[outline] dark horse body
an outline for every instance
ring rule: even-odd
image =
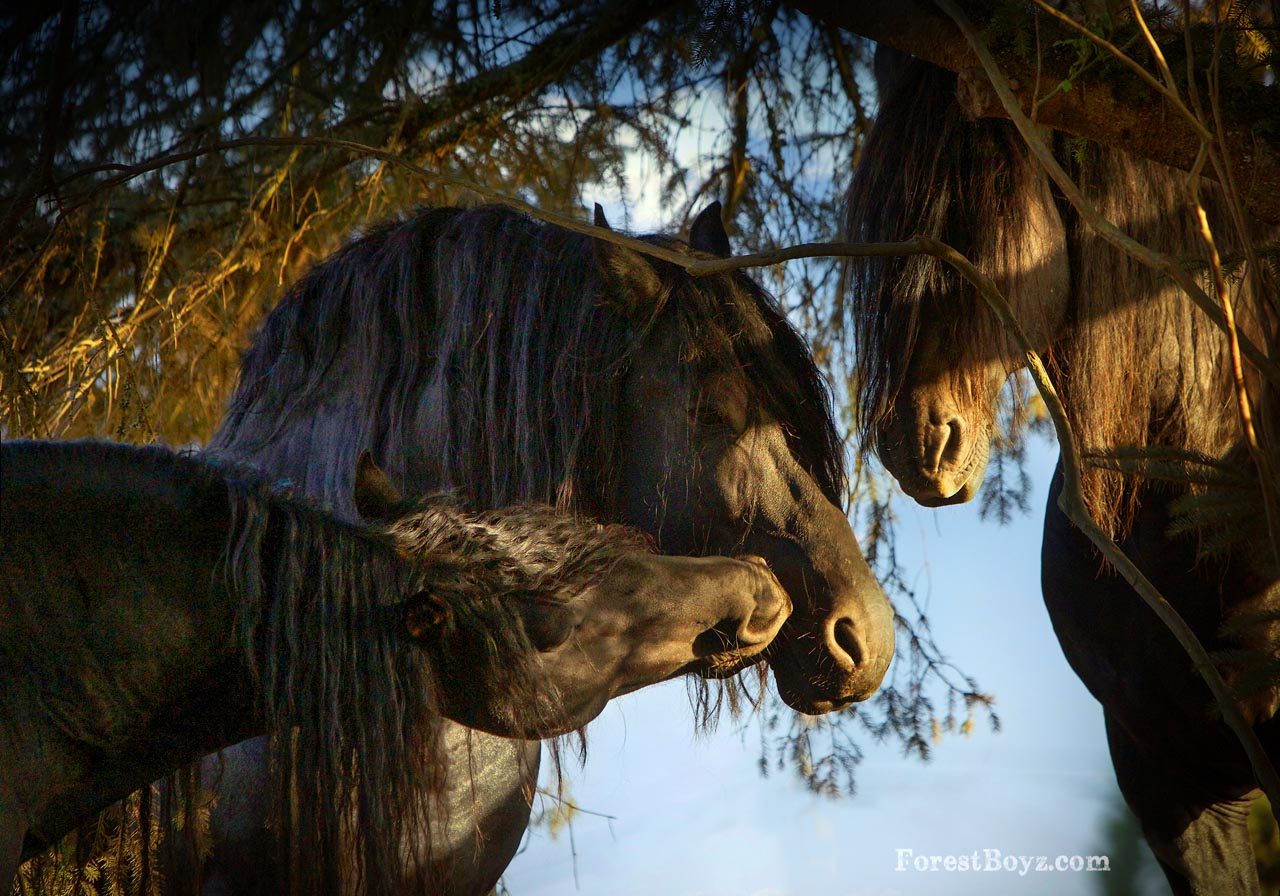
[[[722,558],[661,557],[628,530],[574,521],[548,508],[521,507],[476,515],[440,497],[391,507],[374,470],[366,470],[355,493],[362,510],[392,511],[374,528],[356,528],[236,470],[165,451],[103,444],[10,443],[0,446],[0,660],[0,885],[7,889],[18,860],[39,852],[122,796],[201,755],[268,731],[294,727],[300,735],[275,758],[275,823],[292,825],[292,846],[303,854],[291,884],[300,892],[339,892],[358,880],[366,893],[398,893],[400,844],[421,841],[430,831],[429,803],[444,782],[439,761],[441,716],[506,737],[554,736],[578,728],[596,715],[610,697],[686,672],[730,674],[767,646],[791,610],[784,590],[761,564]],[[345,867],[336,861],[343,817],[364,861]]]
[[[843,460],[825,389],[804,345],[759,287],[741,273],[691,280],[681,269],[502,209],[431,209],[374,231],[349,245],[297,283],[272,313],[246,358],[239,388],[211,449],[290,478],[304,491],[345,507],[353,458],[365,447],[409,495],[451,488],[481,508],[538,500],[599,521],[627,523],[651,535],[665,554],[753,554],[765,558],[796,607],[767,654],[782,698],[801,711],[819,714],[867,697],[878,687],[893,652],[893,614],[842,513]],[[455,730],[446,735],[451,761],[449,830],[435,829],[434,866],[403,886],[455,893],[488,892],[523,837],[540,753],[536,742],[518,746]],[[273,886],[264,871],[261,813],[254,808],[254,747],[247,746],[227,776],[245,779],[222,788],[207,879],[240,892]],[[716,207],[698,217],[691,234],[692,251],[725,252],[729,246]],[[691,248],[669,237],[653,241],[687,253]]]
[[[1009,122],[966,120],[955,102],[954,76],[882,49],[876,60],[882,105],[849,194],[848,234],[858,241],[894,240],[922,234],[948,241],[993,277],[1048,361],[1079,441],[1091,452],[1146,445],[1216,460],[1256,486],[1258,475],[1241,442],[1225,337],[1174,286],[1101,241],[1056,194]],[[1057,507],[1061,473],[1051,487],[1044,529],[1041,579],[1047,608],[1069,663],[1103,706],[1116,776],[1174,890],[1180,893],[1248,893],[1259,887],[1244,818],[1257,787],[1243,750],[1213,708],[1211,696],[1174,638]],[[971,499],[983,479],[1000,389],[1022,358],[974,291],[932,259],[855,263],[852,281],[866,435],[907,493],[929,507]],[[1278,651],[1275,624],[1256,615],[1280,610],[1280,574],[1261,537],[1209,558],[1201,557],[1204,535],[1172,532],[1173,505],[1189,488],[1092,467],[1083,482],[1090,509],[1212,650],[1245,650],[1273,658]],[[1141,242],[1176,257],[1205,257],[1183,174],[1092,145],[1058,156],[1103,214]],[[1276,337],[1276,271],[1263,268],[1232,283],[1233,300],[1242,331],[1261,344]],[[1280,758],[1274,686],[1241,697],[1241,706],[1274,759]],[[1262,416],[1275,415],[1274,394],[1250,379]],[[1234,243],[1224,214],[1215,221],[1220,246]],[[1244,665],[1230,662],[1223,669],[1229,680],[1240,680]],[[1253,238],[1275,239],[1259,227]]]

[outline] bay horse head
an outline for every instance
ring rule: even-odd
[[[1010,302],[1019,321],[1043,351],[1066,325],[1070,295],[1066,234],[1048,180],[1008,122],[966,120],[955,100],[955,76],[882,47],[875,56],[881,106],[853,178],[846,215],[846,232],[852,241],[903,241],[919,234],[941,240],[980,264]],[[859,424],[867,441],[907,495],[926,507],[963,503],[975,497],[986,472],[1000,391],[1011,373],[1024,365],[1021,353],[973,287],[936,257],[851,259],[847,269],[856,351]]]

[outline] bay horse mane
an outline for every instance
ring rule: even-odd
[[[92,443],[46,445],[44,450],[61,463],[68,481],[96,477],[142,513],[151,501],[189,503],[193,518],[230,519],[218,570],[234,609],[233,643],[245,665],[264,728],[282,734],[271,739],[271,817],[295,893],[338,892],[360,884],[367,893],[393,893],[396,867],[428,861],[432,816],[443,790],[447,765],[438,737],[441,724],[440,683],[453,659],[467,667],[460,672],[508,696],[518,727],[550,731],[559,721],[539,686],[532,658],[537,654],[511,596],[535,591],[542,604],[566,603],[643,540],[619,527],[579,526],[548,509],[528,506],[497,513],[468,513],[454,498],[427,497],[376,528],[341,521],[313,500],[292,494],[256,470],[163,449]],[[402,618],[405,598],[425,592],[446,603],[456,630],[482,633],[488,655],[452,657],[444,645],[438,658],[408,640]],[[101,738],[103,707],[131,705],[116,683],[106,679],[79,684],[75,699],[56,699],[46,707],[73,742],[91,744]],[[16,627],[32,644],[22,654],[50,664],[26,677],[31,682],[64,681],[64,668],[96,669],[91,657],[74,663],[62,652],[39,649],[39,627],[35,623]],[[159,825],[183,818],[190,837],[196,825],[190,799],[162,804]],[[173,787],[189,796],[200,784],[181,772]],[[353,856],[339,848],[354,843]]]
[[[844,486],[843,448],[830,417],[830,396],[804,345],[765,291],[741,273],[693,279],[676,266],[626,253],[504,207],[431,208],[374,228],[314,268],[284,296],[244,360],[239,388],[210,449],[255,457],[265,468],[306,469],[300,488],[342,505],[357,452],[367,447],[394,479],[407,477],[406,463],[429,471],[413,478],[464,489],[475,505],[489,508],[531,499],[594,516],[601,496],[611,494],[618,474],[619,401],[625,370],[659,315],[675,315],[692,383],[705,368],[728,364],[743,369],[753,407],[786,424],[793,453],[837,505]],[[652,243],[693,252],[673,237],[652,236]],[[411,445],[407,462],[385,445]],[[651,305],[637,309],[635,295],[648,295]],[[258,450],[283,434],[265,456]],[[432,380],[449,385],[423,392]]]
[[[858,166],[848,197],[845,224],[851,240],[907,239],[920,233],[955,246],[995,280],[1046,357],[1083,451],[1103,454],[1154,444],[1188,456],[1219,458],[1240,441],[1227,338],[1173,283],[1107,243],[1057,193],[1010,121],[968,118],[957,103],[955,75],[911,57],[881,49],[876,57],[882,111],[868,137],[865,155],[875,162]],[[944,328],[967,362],[1005,356],[1011,371],[1022,364],[981,297],[944,264],[926,255],[903,259],[851,259],[846,271],[850,323],[856,343],[859,428],[865,441],[890,408],[923,328]],[[1055,155],[1104,217],[1138,241],[1195,267],[1207,293],[1214,293],[1186,174],[1107,147],[1054,136]],[[1266,257],[1242,277],[1238,266],[1230,284],[1239,330],[1260,345],[1276,344],[1280,263]],[[1086,466],[1085,497],[1096,519],[1116,532],[1126,530],[1140,497],[1130,478],[1104,466]],[[1232,224],[1221,188],[1206,180],[1201,189],[1220,253],[1238,258],[1245,244],[1276,244],[1280,230],[1249,221],[1243,238]],[[1066,249],[1070,283],[1056,283],[1033,249],[1048,242]],[[961,389],[978,387],[959,361],[952,373]],[[1272,403],[1250,370],[1252,394]]]

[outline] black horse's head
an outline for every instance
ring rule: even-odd
[[[840,502],[844,483],[841,443],[833,427],[829,397],[805,345],[757,284],[741,273],[692,278],[680,268],[601,242],[597,251],[638,337],[631,351],[620,394],[618,474],[613,515],[654,535],[663,552],[694,555],[750,553],[764,558],[790,594],[795,610],[767,653],[781,696],[793,709],[820,714],[866,698],[878,688],[894,650],[893,610],[862,555]],[[691,229],[690,249],[706,255],[728,255],[729,245],[716,203],[699,215]],[[675,241],[653,239],[660,244],[677,248]]]
[[[357,452],[367,447],[406,494],[454,490],[480,509],[537,501],[608,523],[627,523],[654,537],[664,554],[760,555],[782,580],[796,609],[768,654],[783,698],[796,709],[818,714],[867,697],[877,688],[892,658],[893,611],[863,558],[840,503],[844,480],[842,452],[826,392],[806,346],[759,287],[741,273],[692,278],[681,267],[499,207],[430,209],[373,231],[316,268],[274,309],[249,354],[227,419],[214,441],[215,448],[289,475],[306,491],[348,506]],[[689,244],[659,235],[650,242],[683,253],[724,254],[729,249],[717,206],[698,217]]]

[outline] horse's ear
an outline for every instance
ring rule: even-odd
[[[373,460],[368,450],[361,452],[357,464],[354,486],[353,501],[358,512],[365,520],[375,520],[386,519],[394,516],[403,503],[403,498],[384,472]]]
[[[690,244],[692,248],[723,258],[732,255],[729,239],[722,220],[722,207],[720,201],[713,201],[697,215],[691,226],[690,235]]]
[[[607,219],[603,208],[600,203],[594,203],[594,209],[593,224],[597,227],[612,231],[612,229]]]
[[[419,592],[400,605],[402,629],[414,640],[428,640],[451,620],[453,611],[449,603],[433,592],[424,590]]]

